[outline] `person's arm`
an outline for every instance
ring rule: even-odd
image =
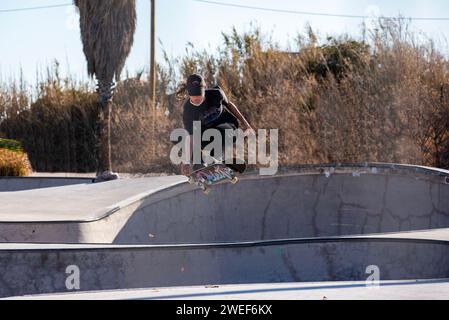
[[[254,130],[250,124],[239,110],[236,105],[231,102],[227,97],[223,90],[220,87],[220,92],[223,99],[223,103],[227,110],[238,120],[241,125],[241,129],[246,133],[250,133],[255,134]]]
[[[186,146],[185,144],[184,150],[189,150],[189,154],[187,155],[187,159],[189,159],[188,163],[182,163],[180,166],[180,170],[182,175],[186,175],[190,174],[193,166],[192,166],[193,144],[193,120],[192,113],[186,111],[186,105],[184,104],[183,120],[184,126],[184,127],[189,133],[185,140]],[[187,147],[190,146],[190,148]]]
[[[242,130],[246,131],[249,130],[255,131],[243,115],[238,109],[232,102],[228,101],[227,105],[227,109],[237,118],[242,125]]]
[[[180,168],[182,176],[183,175],[188,175],[191,173],[192,169],[192,164],[193,144],[193,137],[194,136],[190,135],[186,137],[186,145],[184,150],[189,150],[189,154],[187,158],[189,159],[189,163],[185,164],[183,163]],[[188,145],[190,145],[190,148],[187,148]]]

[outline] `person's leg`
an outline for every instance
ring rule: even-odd
[[[232,138],[233,143],[235,143],[236,139],[233,133],[231,132],[227,132],[227,130],[235,130],[237,129],[235,125],[231,123],[223,123],[218,125],[214,128],[216,129],[220,132],[221,136],[222,158],[218,160],[224,161],[225,157],[225,153],[226,141],[230,138]]]
[[[219,131],[221,135],[222,155],[222,157],[215,157],[215,154],[214,149],[211,153],[211,156],[215,158],[222,158],[216,160],[222,161],[226,160],[225,159],[225,149],[226,145],[227,137],[232,138],[233,144],[234,142],[235,144],[236,140],[235,134],[231,131],[232,132],[227,132],[227,130],[237,130],[237,127],[232,123],[222,123],[212,128]],[[245,171],[247,167],[246,163],[242,164],[240,164],[234,163],[227,166],[229,167],[235,171],[242,173]],[[206,146],[211,142],[202,142],[202,149],[203,151]]]
[[[224,155],[225,150],[226,136],[228,136],[231,134],[226,132],[226,130],[236,130],[236,126],[234,124],[230,123],[223,123],[206,129],[214,129],[219,131],[220,133],[221,139],[222,153],[222,157],[217,156],[215,150],[212,150],[210,155],[215,158],[221,158],[223,159],[218,159],[216,160],[223,161],[225,154]],[[212,141],[202,141],[201,144],[201,151],[204,151],[205,147],[209,145]]]
[[[237,130],[237,128],[234,124],[230,123],[224,123],[217,126],[216,129],[220,131],[222,138],[222,149],[223,157],[222,161],[224,161],[225,157],[225,155],[226,141],[228,137],[231,138],[232,136],[233,145],[233,149],[236,142],[238,140],[233,132],[227,132],[227,130]],[[230,164],[227,166],[235,171],[242,173],[246,170],[247,166],[245,162],[244,164],[232,163],[234,164]],[[236,160],[234,156],[234,160]],[[245,159],[240,159],[243,160]]]

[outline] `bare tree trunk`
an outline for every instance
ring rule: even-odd
[[[99,106],[99,115],[98,146],[98,165],[97,174],[99,175],[107,171],[112,172],[111,145],[111,118],[112,102],[114,83],[112,82],[104,82],[100,80],[98,82]]]

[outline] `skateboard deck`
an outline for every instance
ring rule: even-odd
[[[237,169],[233,169],[227,165],[222,163],[216,163],[208,166],[201,167],[201,168],[194,171],[187,176],[189,179],[189,184],[196,185],[202,189],[205,194],[207,194],[211,191],[211,187],[216,184],[227,181],[233,184],[237,184],[239,180],[237,175],[242,173],[246,170],[246,165],[235,165]]]

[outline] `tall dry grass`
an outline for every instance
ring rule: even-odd
[[[373,32],[364,31],[364,40],[351,39],[347,36],[320,40],[311,29],[287,49],[265,37],[257,28],[245,33],[232,32],[223,36],[223,43],[217,52],[200,51],[189,45],[185,56],[174,59],[166,57],[164,63],[158,66],[157,106],[151,105],[149,97],[149,82],[140,74],[126,79],[118,84],[113,108],[112,139],[114,168],[122,172],[175,172],[168,158],[170,147],[169,135],[172,129],[181,127],[181,105],[184,97],[183,81],[189,73],[198,72],[204,75],[211,86],[218,84],[239,107],[256,129],[280,129],[280,164],[375,161],[409,163],[449,168],[449,63],[447,57],[440,53],[431,39],[420,38],[401,20],[381,20]],[[19,84],[4,84],[0,86],[0,114],[3,120],[0,126],[0,135],[21,140],[36,171],[95,171],[95,98],[91,87],[61,80],[56,77],[57,70],[53,70],[46,81],[36,88],[35,99],[29,99],[29,93]]]

